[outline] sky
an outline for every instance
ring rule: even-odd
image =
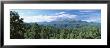
[[[13,11],[18,12],[19,16],[24,19],[23,21],[28,23],[33,22],[49,22],[59,20],[68,20],[69,19],[74,20],[78,20],[90,22],[101,22],[101,10],[99,9],[12,9],[9,11]]]

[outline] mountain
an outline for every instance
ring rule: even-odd
[[[99,23],[93,22],[89,22],[78,20],[58,20],[60,21],[56,20],[58,21],[46,22],[36,22],[40,25],[49,26],[53,26],[57,28],[78,28],[86,26],[91,26],[100,27],[102,25]]]

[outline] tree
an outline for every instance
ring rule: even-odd
[[[41,31],[40,26],[36,23],[32,23],[32,24],[30,28],[26,27],[29,29],[26,29],[26,33],[24,33],[24,37],[27,39],[37,39],[41,38],[40,35]]]
[[[13,39],[23,39],[24,37],[24,33],[25,31],[23,22],[23,18],[20,18],[18,13],[14,11],[10,11],[10,38]]]

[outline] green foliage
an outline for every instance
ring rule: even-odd
[[[40,33],[41,31],[39,26],[37,25],[39,24],[34,23],[29,27],[26,26],[26,30],[27,29],[25,34],[24,32],[24,37],[27,39],[31,39],[38,38],[36,39],[40,38]]]
[[[62,26],[62,24],[56,25],[58,24],[51,25],[47,25],[43,26],[45,25],[40,25],[36,23],[24,23],[22,18],[19,18],[19,16],[17,12],[11,11],[10,14],[10,31],[11,29],[10,37],[13,38],[20,39],[18,38],[31,39],[100,39],[101,37],[101,27],[96,26],[91,24],[90,25],[85,23],[77,24],[77,26],[72,26],[71,24],[71,26],[63,24]]]
[[[24,33],[25,31],[23,23],[23,19],[19,17],[18,13],[13,11],[10,11],[10,38],[12,39],[16,39],[14,38],[20,39],[24,38]]]

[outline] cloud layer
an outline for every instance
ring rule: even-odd
[[[29,23],[32,22],[49,22],[58,20],[69,19],[75,19],[77,16],[78,15],[68,14],[65,12],[61,12],[57,13],[53,16],[42,15],[34,16],[19,16],[25,20],[23,21]]]
[[[15,11],[19,13],[20,17],[24,19],[24,22],[30,23],[31,22],[47,22],[56,21],[69,20],[67,19],[72,20],[80,20],[90,22],[101,22],[101,10],[36,10],[38,9],[34,10],[29,9],[31,10],[27,9],[23,10],[25,9],[21,10],[17,9],[19,10],[14,10]],[[13,10],[12,10],[12,11],[13,11]]]

